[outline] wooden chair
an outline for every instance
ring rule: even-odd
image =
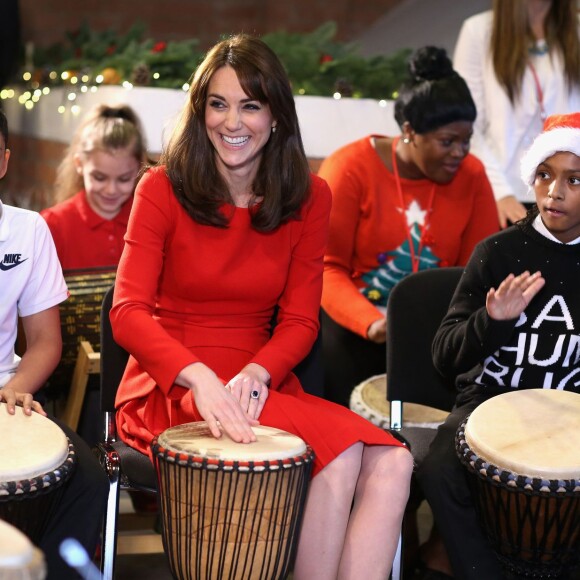
[[[86,390],[90,375],[98,374],[100,371],[100,353],[94,351],[92,345],[87,341],[82,340],[80,344],[72,378],[71,385],[64,410],[60,416],[60,419],[76,432],[78,425],[85,397]]]
[[[101,306],[105,293],[113,284],[116,273],[111,267],[106,268],[67,270],[64,274],[70,297],[60,305],[61,328],[63,343],[61,361],[49,379],[45,391],[47,398],[53,401],[56,415],[75,431],[77,430],[90,377],[99,373],[100,330],[100,320]]]

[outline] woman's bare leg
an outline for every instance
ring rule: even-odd
[[[413,466],[413,460],[410,452],[402,447],[364,446],[361,470],[356,488],[354,505],[350,517],[337,579],[386,580],[390,573],[401,529],[402,520],[409,493],[410,482]]]
[[[294,579],[299,580],[336,580],[357,481],[361,467],[363,444],[357,443],[346,450],[323,469],[311,481],[306,503],[294,572]]]

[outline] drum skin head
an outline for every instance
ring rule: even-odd
[[[503,394],[492,398],[479,405],[470,415],[465,428],[465,439],[471,450],[484,460],[498,467],[516,474],[545,479],[580,479],[580,394],[567,391],[544,389],[526,389]]]
[[[0,520],[0,569],[7,567],[20,567],[27,564],[32,560],[33,552],[33,545],[25,534],[7,522]]]
[[[205,422],[194,422],[172,427],[164,431],[158,438],[159,445],[173,452],[224,460],[243,461],[271,461],[301,455],[306,451],[306,445],[301,438],[276,428],[257,426],[252,428],[257,437],[257,441],[252,443],[236,443],[226,433],[222,432],[222,436],[219,440],[212,436]]]
[[[358,385],[353,389],[350,399],[350,409],[368,420],[380,428],[390,428],[390,403],[387,399],[387,374],[380,374],[369,378]],[[420,404],[407,402],[403,407],[403,427],[409,427],[436,428],[445,421],[449,413],[435,408]]]
[[[11,580],[40,580],[45,578],[46,572],[44,558],[41,552],[37,550],[26,535],[18,529],[10,524],[0,519],[0,578]]]
[[[6,403],[0,403],[0,433],[2,433],[2,444],[0,448],[0,481],[16,481],[33,478],[53,470],[64,462],[68,454],[68,441],[63,431],[51,420],[35,412],[28,416],[24,414],[22,407],[16,407],[14,415],[9,415]]]

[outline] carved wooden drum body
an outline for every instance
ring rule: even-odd
[[[163,539],[172,572],[176,578],[265,579],[285,578],[293,560],[314,454],[300,438],[280,430],[266,427],[254,427],[258,442],[238,445],[223,434],[221,439],[213,439],[204,421],[172,427],[163,432],[152,444],[158,476],[163,526]]]
[[[494,397],[477,407],[457,431],[456,446],[459,457],[467,470],[480,520],[504,567],[512,573],[532,578],[556,578],[564,576],[579,563],[580,555],[580,394],[555,390],[533,389],[512,392]]]

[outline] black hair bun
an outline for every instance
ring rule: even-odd
[[[450,77],[458,74],[454,71],[452,63],[444,49],[431,46],[427,46],[417,49],[411,56],[409,62],[409,71],[414,82],[419,82],[435,80]]]

